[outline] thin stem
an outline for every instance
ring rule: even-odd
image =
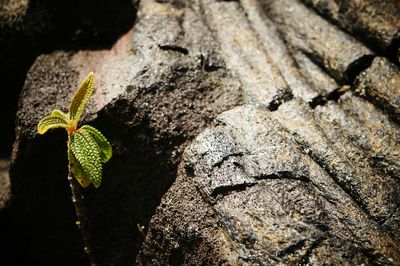
[[[76,214],[78,219],[76,223],[81,232],[82,238],[84,242],[84,249],[89,259],[92,266],[98,266],[94,250],[91,244],[91,240],[89,231],[89,227],[86,208],[83,201],[83,196],[81,192],[79,184],[72,174],[71,167],[70,163],[68,163],[68,178],[70,185],[72,196],[72,201],[74,205]],[[69,151],[70,147],[70,136],[68,133],[68,141],[67,145]]]

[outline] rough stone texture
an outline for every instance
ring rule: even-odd
[[[333,78],[332,78],[319,67],[306,55],[298,51],[293,51],[293,55],[299,67],[301,73],[306,79],[312,88],[317,91],[319,95],[328,95],[336,90],[339,86]]]
[[[204,10],[205,19],[211,30],[215,33],[216,37],[221,44],[221,47],[226,59],[228,67],[238,76],[242,84],[242,88],[246,102],[265,105],[271,108],[275,108],[282,102],[291,98],[292,94],[287,83],[281,75],[278,67],[274,63],[262,44],[258,39],[258,37],[248,20],[239,3],[234,1],[228,2],[217,2],[205,0],[201,2]]]
[[[267,17],[263,11],[260,1],[254,0],[244,0],[240,2],[247,18],[265,49],[268,54],[279,69],[281,74],[288,84],[294,96],[301,98],[310,103],[314,98],[318,96],[319,91],[310,87],[306,80],[302,75],[301,70],[296,64],[295,60],[291,57],[287,47],[284,42],[280,37],[277,29],[273,22]]]
[[[384,1],[374,0],[364,0],[360,1],[354,0],[341,0],[337,1],[323,0],[301,0],[311,6],[322,15],[335,23],[347,31],[353,34],[375,46],[379,45],[383,50],[394,44],[393,42],[400,37],[400,2],[396,0],[388,0]]]
[[[369,68],[362,72],[357,76],[354,88],[358,93],[386,111],[392,118],[399,122],[400,122],[400,69],[395,65],[386,59],[381,57],[376,57]]]
[[[303,153],[290,134],[273,118],[268,110],[251,106],[242,106],[226,112],[218,116],[216,126],[203,131],[185,151],[180,174],[175,184],[183,183],[184,190],[180,192],[174,187],[165,195],[159,208],[153,217],[148,234],[138,258],[139,263],[145,265],[152,261],[152,254],[158,254],[160,246],[166,254],[173,254],[184,245],[182,241],[189,238],[192,246],[199,246],[203,249],[210,250],[214,247],[217,254],[207,253],[192,262],[197,264],[212,256],[219,262],[225,261],[229,264],[316,264],[323,261],[332,261],[338,264],[376,263],[395,264],[399,259],[399,244],[379,224],[372,220],[344,190],[308,155]],[[179,219],[186,216],[193,217],[191,205],[183,205],[189,196],[192,203],[197,202],[199,218],[191,223]],[[170,263],[171,256],[156,256],[159,264]],[[194,256],[200,251],[186,250],[184,258]],[[189,194],[188,183],[199,192]],[[215,219],[220,226],[215,228]],[[168,246],[164,243],[176,243]],[[172,217],[177,213],[178,219]],[[177,206],[182,206],[178,212]],[[186,226],[190,229],[182,230]],[[209,240],[206,244],[203,239]]]
[[[84,120],[96,126],[107,136],[114,148],[114,158],[106,165],[103,185],[97,190],[87,189],[85,199],[97,253],[102,265],[125,265],[133,262],[142,240],[138,226],[146,225],[158,204],[162,194],[168,189],[174,180],[179,156],[187,140],[191,139],[210,123],[212,117],[221,112],[241,103],[240,85],[225,69],[223,60],[213,61],[220,53],[217,43],[209,35],[201,19],[189,8],[182,8],[153,1],[142,1],[140,9],[138,22],[132,31],[119,40],[111,50],[85,51],[74,53],[59,52],[39,57],[29,72],[21,98],[17,119],[17,139],[14,149],[11,175],[13,198],[12,208],[18,219],[17,227],[27,235],[29,243],[25,251],[27,262],[55,265],[84,264],[85,259],[78,230],[75,225],[68,184],[66,178],[66,157],[65,134],[62,130],[56,130],[44,136],[38,136],[35,132],[37,123],[40,117],[50,112],[53,107],[64,109],[79,83],[88,72],[93,70],[96,78],[96,91]],[[210,68],[204,69],[201,58],[205,59]]]
[[[285,40],[297,49],[306,54],[325,69],[333,77],[339,82],[347,82],[352,80],[354,75],[358,68],[364,67],[372,60],[371,56],[372,52],[354,38],[338,29],[296,0],[270,0],[265,2],[264,7],[268,15],[277,25],[279,31]]]
[[[398,125],[390,120],[385,114],[370,103],[358,97],[354,97],[352,93],[348,92],[341,97],[338,103],[330,102],[323,106],[318,106],[315,110],[316,116],[319,122],[320,126],[324,127],[326,134],[331,134],[334,139],[339,135],[343,135],[356,146],[363,150],[367,157],[370,164],[380,172],[384,174],[390,175],[398,179],[400,178],[400,162],[398,159],[400,155],[400,129]],[[356,154],[352,156],[353,160],[358,160]]]
[[[355,39],[297,1],[141,0],[137,23],[111,47],[95,49],[82,43],[70,50],[58,51],[39,56],[30,70],[21,94],[16,129],[17,135],[11,165],[12,199],[8,208],[0,211],[0,228],[9,230],[0,233],[7,247],[5,253],[19,265],[87,265],[75,219],[66,174],[66,157],[65,132],[56,129],[43,136],[36,135],[36,126],[39,119],[53,108],[65,109],[75,89],[90,70],[95,72],[96,90],[83,121],[99,128],[113,144],[114,156],[105,168],[103,185],[98,189],[90,188],[84,191],[96,251],[101,265],[232,265],[272,264],[330,265],[399,265],[400,257],[400,177],[400,128],[389,105],[398,93],[387,81],[396,76],[385,67],[382,81],[387,85],[372,90],[379,92],[364,99],[356,92],[361,79],[375,85],[381,57],[370,66],[372,53]],[[94,23],[88,29],[96,29]]]
[[[400,215],[398,205],[400,201],[400,183],[394,178],[377,172],[368,162],[369,158],[361,148],[356,146],[343,135],[339,134],[329,134],[335,129],[331,127],[324,127],[324,123],[314,116],[311,108],[300,100],[296,100],[281,105],[277,111],[272,114],[290,131],[305,152],[306,152],[327,171],[360,206],[368,215],[381,224],[393,217],[397,218],[385,225],[388,231],[398,239],[397,229],[399,226]]]
[[[152,217],[147,234],[146,239],[137,258],[137,265],[224,265],[233,264],[234,258],[220,228],[218,224],[219,220],[215,215],[212,209],[202,198],[200,193],[193,184],[191,178],[186,176],[183,164],[178,167],[178,176],[175,182],[163,198],[159,206],[156,210],[156,215]]]

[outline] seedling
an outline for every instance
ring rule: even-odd
[[[67,146],[68,150],[68,181],[69,179],[72,195],[72,199],[78,219],[77,224],[81,231],[83,239],[85,243],[85,251],[88,255],[92,265],[96,265],[96,259],[90,241],[86,211],[83,201],[83,197],[80,190],[80,186],[85,188],[92,184],[97,188],[100,186],[102,179],[102,164],[108,161],[112,155],[112,148],[110,144],[100,131],[93,127],[88,125],[84,125],[78,128],[78,124],[83,114],[86,105],[94,91],[94,74],[90,73],[75,93],[70,104],[68,114],[56,109],[51,112],[51,114],[42,118],[38,124],[37,129],[39,134],[43,134],[48,130],[54,128],[62,128],[66,129],[68,136]]]

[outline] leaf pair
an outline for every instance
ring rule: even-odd
[[[50,115],[42,118],[38,124],[37,129],[39,134],[43,134],[48,130],[54,128],[65,128],[69,134],[68,158],[72,173],[83,187],[87,187],[91,182],[96,188],[101,184],[102,164],[108,161],[112,155],[112,149],[110,144],[104,136],[98,130],[91,126],[85,125],[78,129],[77,126],[83,114],[86,105],[94,91],[94,74],[90,73],[73,96],[69,109],[67,114],[59,110],[53,110]]]
[[[87,125],[85,125],[71,135],[70,144],[70,149],[68,154],[72,172],[76,178],[83,187],[87,187],[91,182],[96,187],[100,186],[102,178],[102,164],[108,161],[112,155],[112,150],[111,146],[105,137],[95,128]]]

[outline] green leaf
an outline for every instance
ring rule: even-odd
[[[68,126],[67,122],[63,119],[57,116],[51,115],[47,116],[46,116],[40,120],[37,126],[37,129],[39,134],[43,134],[48,130],[52,128],[67,128]]]
[[[56,109],[55,109],[51,112],[51,116],[58,117],[64,120],[67,125],[68,123],[69,118],[68,114],[65,113],[60,110]]]
[[[70,119],[76,121],[77,123],[80,119],[84,111],[84,109],[90,97],[94,91],[94,74],[91,72],[81,84],[79,89],[76,92],[73,97],[70,105],[69,110]]]
[[[107,162],[112,156],[112,148],[109,142],[108,141],[100,131],[93,127],[88,125],[85,125],[80,128],[88,132],[97,144],[100,151],[100,156],[103,163]]]
[[[68,158],[71,170],[72,173],[77,180],[80,184],[81,186],[85,188],[89,186],[90,185],[90,181],[86,174],[85,174],[84,170],[81,165],[72,152],[71,149],[68,149]]]
[[[100,154],[99,148],[96,143],[88,132],[83,130],[79,130],[76,132],[71,134],[71,144],[70,144],[73,154],[82,167],[86,175],[96,188],[100,186],[101,183],[102,169]]]

